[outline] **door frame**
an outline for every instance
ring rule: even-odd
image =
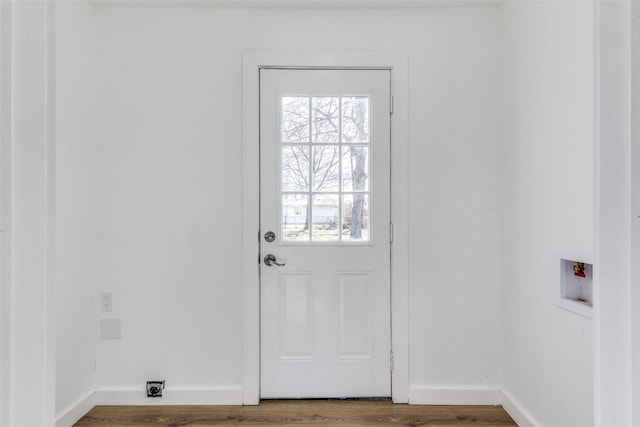
[[[243,373],[242,384],[244,405],[254,405],[260,402],[260,296],[259,249],[260,198],[259,157],[260,112],[259,106],[260,70],[264,68],[335,69],[391,69],[391,92],[394,100],[391,121],[391,218],[393,225],[393,241],[391,249],[391,348],[393,353],[392,386],[392,400],[396,403],[409,403],[409,334],[408,246],[408,55],[402,52],[290,51],[244,51],[242,59],[242,241]]]

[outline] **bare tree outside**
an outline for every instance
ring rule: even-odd
[[[369,99],[365,96],[291,96],[282,98],[281,113],[281,190],[283,194],[283,217],[284,235],[287,240],[357,240],[368,239],[368,233],[363,236],[363,230],[368,230],[368,214],[366,210],[368,205]]]
[[[365,191],[366,189],[368,175],[366,171],[366,165],[368,158],[368,153],[367,148],[360,146],[350,146],[351,170],[352,187],[354,192],[351,218],[350,237],[354,239],[361,239],[363,223],[362,224],[365,195],[357,192]],[[368,142],[369,138],[368,130],[368,99],[362,98],[348,98],[348,102],[343,102],[343,115],[344,119],[343,126],[344,129],[343,134],[344,141],[349,143],[356,142]]]

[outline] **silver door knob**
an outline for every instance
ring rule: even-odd
[[[284,266],[287,264],[285,263],[278,263],[276,260],[276,256],[272,254],[268,254],[264,257],[264,261],[265,265],[270,266],[274,265],[279,266]]]

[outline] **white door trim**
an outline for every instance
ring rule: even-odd
[[[408,286],[408,175],[408,54],[399,52],[258,51],[245,51],[243,55],[242,98],[242,214],[243,232],[242,239],[243,333],[243,403],[247,405],[260,403],[260,285],[258,258],[259,248],[259,69],[264,68],[379,68],[391,70],[391,83],[394,106],[391,127],[391,217],[394,225],[391,264],[391,344],[394,355],[394,365],[392,373],[392,400],[397,403],[407,403],[409,392],[409,343],[408,339],[409,321]]]
[[[55,191],[56,187],[55,114],[55,49],[54,4],[50,1],[3,3],[0,7],[0,23],[3,33],[0,43],[0,83],[3,93],[0,109],[1,186],[0,191],[1,206],[0,279],[0,380],[0,425],[45,426],[53,425],[55,420],[55,314],[54,310],[55,272]]]

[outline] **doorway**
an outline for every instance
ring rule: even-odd
[[[389,70],[391,74],[391,91],[393,98],[393,112],[391,122],[391,216],[393,224],[393,235],[391,265],[391,328],[392,368],[391,396],[394,403],[410,403],[409,366],[409,292],[408,165],[409,156],[408,111],[409,77],[408,56],[405,52],[347,51],[291,51],[247,50],[242,54],[242,163],[243,167],[242,198],[242,297],[243,301],[242,370],[243,374],[239,390],[244,405],[257,405],[260,401],[260,265],[259,261],[260,245],[259,239],[260,209],[259,147],[260,133],[260,71],[267,68],[294,69],[305,68],[309,69],[344,68]]]

